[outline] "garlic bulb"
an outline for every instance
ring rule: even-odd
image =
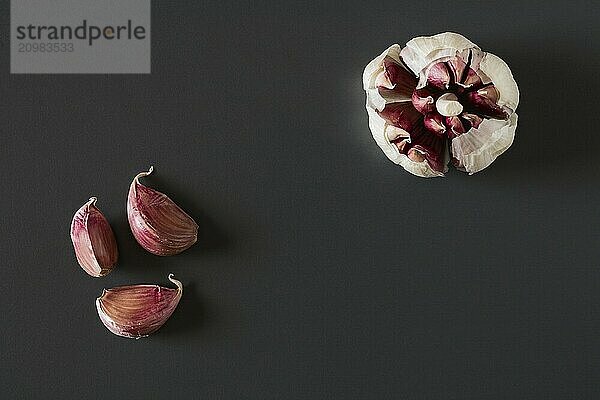
[[[138,174],[132,181],[128,195],[127,210],[129,223],[134,237],[143,248],[156,255],[164,256],[178,254],[193,245],[197,240],[198,224],[166,195],[139,183],[139,179],[152,173],[154,167],[150,167],[149,171]]]
[[[75,214],[71,222],[70,234],[78,262],[85,272],[94,277],[99,277],[107,275],[115,266],[118,258],[118,252],[116,240],[110,225],[104,216],[95,205],[97,200],[96,197],[91,197]]]
[[[123,286],[104,290],[101,296],[96,301],[96,306],[99,317],[108,330],[119,336],[138,339],[147,336],[160,328],[172,314],[180,301],[183,291],[183,286],[181,282],[173,278],[173,273],[167,278],[176,285],[177,289],[163,287],[156,285],[137,285]]]
[[[457,169],[473,174],[487,167],[512,144],[517,124],[517,115],[515,111],[519,102],[519,90],[508,66],[497,56],[484,52],[466,38],[458,34],[448,32],[429,37],[418,37],[410,40],[403,49],[397,44],[393,45],[368,64],[363,75],[363,83],[367,96],[366,106],[370,129],[375,140],[390,160],[417,176],[426,177],[443,176],[450,161]]]

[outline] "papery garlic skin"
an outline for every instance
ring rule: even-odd
[[[91,197],[75,214],[71,222],[70,234],[78,262],[82,269],[91,276],[96,277],[104,276],[111,272],[117,262],[118,256],[118,250],[116,240],[114,234],[110,225],[104,216],[96,206],[97,197]]]
[[[142,247],[153,254],[161,256],[175,255],[187,249],[197,241],[198,226],[193,219],[166,195],[139,183],[139,179],[152,173],[154,167],[150,167],[149,171],[138,174],[131,183],[128,196],[127,207],[128,219],[133,235]]]
[[[183,285],[170,274],[168,279],[176,285],[176,289],[152,285],[137,285],[123,286],[104,290],[101,296],[96,301],[96,306],[99,317],[108,330],[119,336],[138,339],[149,335],[159,329],[169,318],[176,308],[183,294]]]
[[[397,44],[393,45],[367,65],[363,74],[363,85],[367,95],[366,107],[369,118],[369,126],[375,140],[389,159],[413,174],[422,177],[432,177],[443,176],[450,161],[460,170],[473,174],[487,167],[513,143],[518,118],[515,112],[519,102],[519,90],[510,70],[506,63],[493,54],[484,52],[463,36],[455,33],[448,32],[428,37],[418,37],[410,40],[403,49]]]

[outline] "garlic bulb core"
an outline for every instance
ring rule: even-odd
[[[463,112],[463,107],[459,101],[457,96],[452,93],[447,93],[440,96],[435,103],[436,108],[437,112],[443,116],[449,117],[459,115]]]

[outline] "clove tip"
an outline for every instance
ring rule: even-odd
[[[139,173],[135,176],[134,181],[135,182],[139,184],[139,178],[145,177],[151,174],[153,174],[152,173],[154,169],[153,165],[151,165],[148,170],[148,171]]]
[[[104,297],[107,292],[108,292],[106,288],[103,288],[101,296],[96,299],[97,302],[101,302],[103,297]]]
[[[183,291],[183,287],[182,283],[178,280],[174,278],[174,274],[172,273],[171,272],[168,276],[168,279],[177,286],[180,291]]]

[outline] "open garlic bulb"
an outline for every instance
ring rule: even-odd
[[[368,113],[370,129],[375,140],[390,160],[417,176],[426,177],[443,176],[450,161],[457,169],[473,174],[487,167],[512,144],[517,124],[517,115],[515,111],[519,102],[519,90],[507,64],[494,54],[484,52],[472,42],[459,34],[447,32],[428,37],[418,37],[409,41],[403,49],[396,43],[367,65],[363,75],[363,84],[367,95],[366,108]]]

